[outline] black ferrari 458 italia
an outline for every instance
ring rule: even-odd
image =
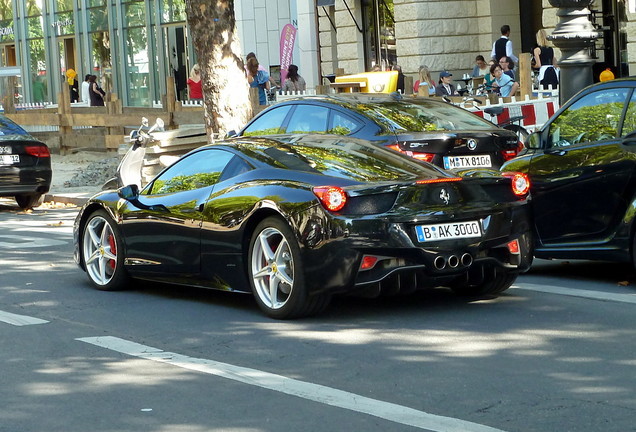
[[[265,138],[240,138],[193,150],[163,171],[140,191],[135,185],[101,193],[91,198],[79,212],[74,228],[75,258],[94,286],[103,290],[125,289],[130,277],[233,291],[252,292],[261,309],[271,317],[284,319],[314,314],[324,309],[335,293],[374,295],[408,293],[420,288],[444,286],[466,295],[496,294],[510,287],[519,273],[530,268],[532,254],[526,201],[529,185],[524,175],[478,170],[459,178],[434,166],[367,142],[348,137],[323,135],[297,135],[292,144]]]

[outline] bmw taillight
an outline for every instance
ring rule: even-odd
[[[385,146],[390,149],[398,152],[403,153],[402,149],[400,148],[398,143],[397,142],[392,144]]]
[[[431,163],[433,159],[435,155],[436,154],[428,153],[410,152],[406,152],[407,154],[415,159]]]
[[[517,146],[516,148],[503,150],[501,151],[504,161],[507,161],[517,156],[524,148],[524,144],[520,141],[518,141]]]
[[[48,148],[48,147],[40,145],[28,145],[24,147],[26,155],[27,154],[37,157],[50,157],[50,152]]]
[[[514,194],[518,196],[524,196],[528,194],[530,189],[530,180],[527,174],[518,172],[504,172],[503,176],[512,179],[511,185]]]
[[[347,195],[345,191],[341,188],[337,186],[320,186],[318,187],[314,187],[313,190],[314,194],[318,197],[321,203],[327,210],[335,212],[340,211],[345,205],[347,201]]]
[[[430,153],[414,152],[410,150],[402,150],[397,142],[386,146],[388,148],[418,160],[424,161],[430,163],[436,154]]]

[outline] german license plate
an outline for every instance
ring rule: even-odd
[[[415,226],[417,237],[419,242],[424,242],[445,240],[467,238],[478,238],[482,236],[481,225],[479,221],[466,221],[468,222],[445,223],[437,224],[421,225]]]
[[[8,165],[12,164],[19,163],[20,160],[19,155],[0,155],[0,165]]]
[[[11,154],[12,152],[12,150],[11,146],[0,146],[0,154]]]
[[[469,156],[444,156],[443,160],[445,169],[470,168],[477,168],[492,167],[490,155],[473,155]]]

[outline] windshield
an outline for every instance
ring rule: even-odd
[[[448,104],[429,101],[413,102],[404,100],[379,103],[358,103],[355,108],[388,130],[402,130],[412,132],[441,131],[470,130],[490,130],[494,128],[493,124],[464,109]]]

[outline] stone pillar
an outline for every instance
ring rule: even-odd
[[[589,18],[590,12],[588,8],[594,0],[549,0],[551,5],[558,8],[557,15],[559,20],[553,33],[549,38],[561,50],[562,56],[558,63],[560,69],[559,92],[560,105],[562,105],[581,89],[593,83],[592,66],[596,61],[590,57],[590,48],[598,36]]]

